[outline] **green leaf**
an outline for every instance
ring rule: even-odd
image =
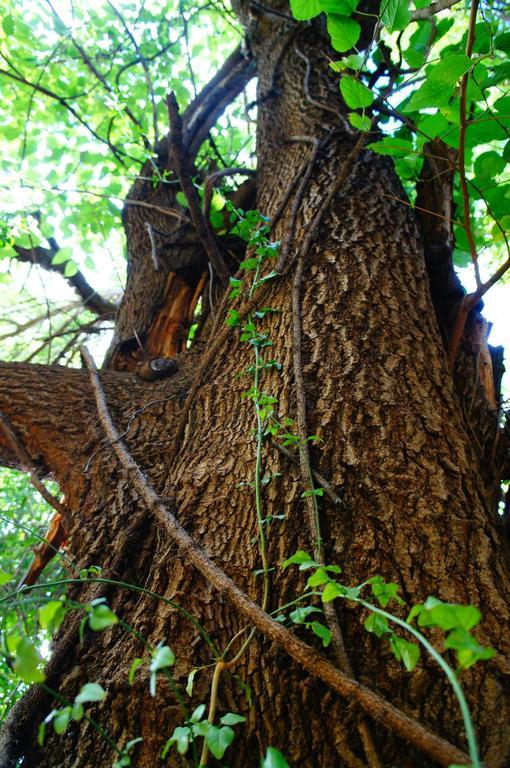
[[[290,5],[292,14],[297,20],[302,21],[308,20],[320,14],[323,11],[320,0],[290,0]]]
[[[307,553],[302,550],[299,550],[293,555],[282,563],[282,568],[284,569],[291,565],[297,565],[306,564],[306,565],[310,564],[317,565],[313,559]]]
[[[169,750],[173,744],[176,744],[177,750],[182,756],[187,752],[189,745],[191,733],[190,729],[187,727],[179,726],[175,728],[171,737],[167,742],[162,752],[162,756],[164,759],[167,755]]]
[[[327,15],[327,29],[331,39],[331,43],[334,49],[339,52],[345,52],[351,49],[357,42],[361,33],[361,27],[356,21],[347,16],[334,14]]]
[[[337,14],[349,16],[355,11],[359,3],[359,0],[320,0],[321,10],[329,14]]]
[[[230,309],[225,322],[228,327],[232,327],[239,326],[241,322],[239,312],[235,310]]]
[[[407,671],[411,671],[414,669],[420,658],[420,648],[416,643],[410,642],[393,634],[389,641],[391,649],[398,661],[402,661]]]
[[[392,631],[389,627],[387,619],[384,617],[374,613],[371,613],[364,623],[365,629],[369,632],[375,634],[379,638],[388,633],[392,633]]]
[[[190,718],[191,722],[196,723],[200,721],[204,715],[206,710],[206,706],[205,704],[201,704],[196,707]]]
[[[90,628],[94,631],[100,631],[118,623],[118,618],[112,610],[105,604],[93,605],[89,618],[89,622]]]
[[[291,768],[287,762],[281,753],[276,748],[269,746],[266,751],[265,757],[260,764],[260,768]]]
[[[368,116],[353,112],[348,113],[348,118],[351,125],[355,128],[361,131],[366,132],[370,131],[372,126],[371,120]]]
[[[409,23],[411,16],[409,8],[409,0],[382,0],[381,6],[383,8],[381,16],[382,23],[388,28],[389,32],[393,32],[399,30],[403,30]]]
[[[206,735],[206,742],[211,752],[215,758],[220,759],[222,758],[226,750],[233,740],[234,738],[234,731],[228,726],[224,726],[220,728],[215,726],[211,726]]]
[[[53,600],[39,607],[38,614],[39,623],[42,629],[52,629],[52,631],[56,631],[62,622],[65,616],[65,611],[64,606],[61,600]]]
[[[68,261],[72,258],[73,253],[73,249],[69,246],[61,247],[52,258],[52,264],[57,265],[62,264]]]
[[[473,62],[467,55],[459,53],[454,53],[447,56],[437,63],[428,67],[426,80],[412,96],[405,110],[407,112],[430,107],[441,107],[447,105],[457,82],[462,75],[469,70]]]
[[[1,569],[0,570],[0,586],[2,586],[6,584],[13,579],[13,578],[12,574],[10,574]]]
[[[398,595],[399,586],[395,583],[386,583],[384,580],[377,578],[377,580],[370,581],[372,593],[382,607],[386,607],[390,600],[395,600],[401,605],[405,603]]]
[[[303,606],[297,608],[290,613],[289,617],[292,622],[296,624],[301,624],[305,623],[309,615],[313,613],[322,613],[321,609],[311,606]]]
[[[310,626],[315,635],[317,635],[322,641],[323,647],[327,647],[331,642],[332,634],[330,630],[325,626],[319,622],[313,621]]]
[[[79,271],[77,266],[74,261],[70,260],[66,263],[64,270],[64,276],[67,278],[73,277]]]
[[[474,163],[474,170],[476,177],[482,181],[482,183],[489,181],[504,171],[506,166],[506,160],[501,154],[495,151],[487,151],[478,156]]]
[[[455,650],[458,663],[461,669],[467,669],[480,660],[489,660],[495,656],[496,652],[493,648],[481,646],[465,628],[458,628],[451,631],[448,635],[444,644],[445,648]]]
[[[176,659],[175,655],[169,646],[161,645],[156,648],[152,653],[152,659],[149,668],[151,672],[156,672],[162,669],[174,666]]]
[[[2,20],[2,26],[3,30],[7,36],[11,36],[13,33],[15,28],[13,16],[9,15],[5,15]]]
[[[219,719],[222,725],[226,725],[230,726],[238,724],[246,721],[245,717],[235,713],[227,713]]]
[[[317,587],[327,583],[331,580],[329,575],[324,567],[320,567],[307,579],[307,586],[311,588]]]
[[[79,693],[75,698],[75,703],[78,704],[103,701],[106,697],[106,693],[102,686],[96,683],[88,683],[83,685]]]
[[[45,681],[45,675],[42,669],[42,660],[33,642],[27,638],[22,638],[16,647],[14,660],[12,666],[22,680],[26,683],[39,683]]]
[[[143,663],[143,659],[139,657],[135,657],[132,662],[128,674],[128,681],[131,686],[133,683],[136,672]]]
[[[481,618],[480,612],[475,606],[469,605],[461,605],[445,603],[433,597],[429,597],[425,602],[421,613],[418,620],[419,626],[436,626],[446,631],[458,628],[462,628],[466,630],[470,630],[478,624]]]
[[[71,718],[72,710],[69,705],[56,713],[53,719],[53,725],[55,732],[59,735],[63,734],[66,730],[68,726],[69,722]]]
[[[417,68],[422,66],[425,62],[425,55],[428,48],[431,34],[431,22],[427,20],[423,20],[418,22],[416,31],[411,36],[409,40],[409,47],[403,53],[405,59],[409,66]]]
[[[371,90],[358,80],[350,76],[342,76],[340,83],[340,90],[345,101],[348,107],[355,109],[368,107],[373,102],[374,96]]]
[[[198,670],[197,668],[193,668],[188,675],[186,688],[185,689],[188,696],[191,697],[192,695],[194,680],[196,674]]]
[[[395,157],[405,157],[411,154],[412,155],[414,151],[412,142],[398,137],[392,137],[388,136],[380,141],[368,144],[367,147],[378,154]]]
[[[345,591],[343,587],[335,582],[330,581],[325,587],[322,593],[321,598],[323,603],[329,602],[341,595],[344,595]]]

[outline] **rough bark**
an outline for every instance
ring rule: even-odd
[[[448,364],[432,301],[422,242],[412,211],[395,200],[403,196],[390,162],[364,150],[355,160],[346,180],[323,215],[305,262],[299,319],[292,314],[293,266],[330,189],[341,172],[356,140],[339,117],[337,82],[323,67],[324,42],[318,25],[300,28],[276,15],[242,11],[258,68],[259,107],[257,205],[266,216],[273,216],[311,149],[310,138],[319,141],[319,152],[300,200],[293,195],[270,236],[284,240],[292,227],[286,274],[272,283],[262,302],[278,311],[263,321],[273,343],[270,356],[283,365],[264,379],[264,390],[278,398],[278,414],[296,418],[296,393],[292,359],[292,322],[301,323],[308,426],[322,441],[312,452],[312,464],[342,492],[343,506],[320,500],[327,560],[342,565],[344,582],[355,584],[376,573],[397,582],[411,604],[433,594],[446,601],[475,603],[485,616],[477,638],[499,650],[496,659],[463,675],[486,767],[504,768],[510,755],[508,667],[509,575],[493,505],[487,494],[487,474],[467,432],[467,423]],[[173,445],[181,408],[202,353],[201,347],[179,356],[182,373],[158,384],[141,383],[130,373],[104,372],[102,377],[109,405],[120,432],[131,424],[126,443],[160,495],[171,500],[180,522],[211,558],[252,598],[261,602],[260,558],[252,490],[255,459],[253,404],[241,394],[251,386],[246,370],[254,356],[237,332],[218,322],[210,340],[217,351],[201,373],[200,386],[186,408],[186,427],[180,444]],[[80,567],[93,564],[179,603],[200,621],[221,651],[245,621],[182,557],[154,525],[137,493],[103,441],[85,372],[3,364],[0,368],[0,404],[35,461],[57,477],[72,512],[69,522],[70,550]],[[218,711],[239,711],[248,717],[226,758],[232,767],[256,766],[268,743],[281,749],[292,766],[363,766],[365,759],[356,728],[360,713],[312,678],[275,645],[256,637],[231,674],[222,677]],[[102,634],[89,633],[79,649],[76,620],[69,619],[56,642],[48,682],[70,699],[84,682],[95,679],[108,690],[108,699],[94,713],[116,742],[142,735],[133,763],[141,768],[160,765],[160,749],[183,715],[166,681],[159,682],[157,700],[150,698],[146,671],[129,687],[126,677],[133,657],[144,654],[140,641],[117,627]],[[426,660],[412,676],[402,671],[382,643],[364,632],[360,610],[342,606],[340,617],[346,648],[358,679],[463,750],[462,722],[446,681]],[[300,574],[278,567],[296,548],[311,549],[314,534],[306,524],[299,468],[266,443],[262,471],[273,478],[262,495],[266,513],[286,515],[269,526],[269,562],[273,569],[268,611],[296,597],[305,584]],[[185,684],[191,668],[206,667],[196,677],[192,704],[208,701],[213,657],[199,632],[174,607],[125,590],[101,587],[116,611],[150,643],[169,642],[177,656],[175,681]],[[34,726],[52,706],[48,696],[35,690],[17,709],[10,732],[12,752],[36,768],[110,766],[113,753],[86,722],[72,725],[66,738],[51,737],[42,751],[34,744]],[[165,292],[172,262],[161,275],[154,270],[148,239],[137,240],[127,224],[131,270],[118,328],[115,355],[128,351],[135,316],[137,333],[148,331]],[[432,762],[376,722],[371,731],[383,764],[419,768]],[[99,587],[73,587],[72,596],[83,601],[97,595]],[[167,324],[153,336],[155,355],[166,345]],[[251,692],[251,707],[239,689],[239,679]],[[173,753],[171,766],[192,764]],[[14,460],[0,440],[2,461]]]

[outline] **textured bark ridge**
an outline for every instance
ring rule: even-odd
[[[297,417],[292,355],[292,322],[300,322],[308,428],[322,440],[312,451],[312,463],[342,494],[344,506],[321,498],[321,517],[327,560],[342,566],[344,583],[356,584],[377,573],[398,583],[410,604],[433,594],[446,601],[476,604],[485,615],[478,639],[497,648],[497,658],[463,675],[486,768],[504,768],[510,758],[508,666],[509,574],[488,489],[490,470],[481,464],[447,361],[432,301],[422,239],[411,210],[395,200],[404,196],[389,162],[365,150],[355,158],[345,181],[323,214],[304,265],[300,318],[293,317],[292,286],[296,261],[329,192],[357,142],[339,112],[336,82],[323,65],[324,40],[319,26],[298,27],[279,16],[241,9],[258,69],[258,209],[271,218],[304,168],[309,173],[307,186],[295,188],[270,236],[286,245],[286,272],[264,292],[263,304],[277,310],[263,320],[272,342],[271,355],[283,368],[265,376],[262,388],[277,399],[279,416]],[[253,352],[219,319],[204,346],[178,356],[179,374],[156,384],[141,382],[131,373],[104,372],[102,378],[112,415],[135,459],[161,496],[171,500],[181,524],[210,557],[255,601],[263,598],[253,492],[255,457],[253,404],[241,394],[252,385],[246,370],[253,362]],[[85,372],[30,366],[0,366],[1,392],[9,393],[0,404],[36,461],[57,476],[70,507],[70,551],[79,566],[99,564],[107,574],[164,595],[197,618],[221,651],[246,622],[189,564],[159,531],[101,434]],[[238,663],[220,682],[218,712],[242,712],[247,717],[225,759],[233,768],[256,768],[268,744],[281,749],[292,766],[359,768],[367,763],[356,726],[361,713],[298,667],[276,646],[257,635]],[[89,633],[79,648],[76,619],[69,618],[57,639],[47,681],[70,700],[87,680],[100,682],[109,693],[105,704],[97,707],[94,715],[118,744],[141,735],[132,763],[140,768],[162,765],[161,746],[184,717],[167,681],[159,681],[157,700],[150,697],[146,671],[130,687],[127,676],[133,658],[145,654],[139,639],[117,627],[100,634]],[[173,331],[157,312],[165,305],[168,319],[183,293],[166,304],[180,268],[174,260],[196,252],[195,284],[189,283],[180,318],[190,312],[207,268],[200,244],[174,245],[171,237],[158,253],[162,269],[155,269],[145,211],[128,203],[125,218],[131,269],[110,364],[115,367],[134,350],[132,325],[145,344],[155,327],[153,352],[160,355]],[[412,675],[401,670],[383,643],[364,632],[360,610],[342,605],[339,614],[347,652],[357,678],[458,747],[465,749],[461,717],[446,681],[426,659]],[[176,653],[175,681],[184,687],[190,670],[198,667],[190,708],[209,698],[213,658],[199,631],[175,607],[129,591],[98,585],[72,589],[72,597],[83,601],[105,594],[118,614],[150,643],[168,642]],[[269,612],[295,598],[305,586],[301,573],[280,568],[281,562],[299,548],[311,551],[315,534],[307,527],[299,469],[266,442],[263,455],[263,474],[272,477],[262,493],[266,515],[285,515],[268,528],[271,581]],[[72,725],[65,738],[50,736],[43,751],[34,744],[35,726],[51,708],[51,698],[35,689],[16,707],[7,733],[11,755],[22,756],[25,768],[110,767],[113,752],[86,722]],[[410,768],[431,767],[431,759],[388,733],[383,723],[371,723],[371,734],[382,764]],[[152,231],[177,231],[180,222],[151,209]],[[179,443],[175,439],[184,401],[198,370],[200,385],[186,406],[186,425]],[[158,187],[157,205],[177,210],[172,186]],[[193,760],[172,753],[170,766],[193,765]],[[129,196],[153,194],[138,181]],[[0,441],[3,461],[14,460]],[[314,166],[303,165],[317,148]],[[207,344],[215,344],[215,355],[207,357]],[[203,354],[209,363],[198,369]]]

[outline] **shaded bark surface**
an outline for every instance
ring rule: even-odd
[[[312,451],[312,463],[342,492],[346,508],[321,499],[321,517],[328,561],[342,565],[345,584],[356,584],[377,573],[398,583],[410,604],[430,596],[479,606],[485,617],[477,638],[499,650],[496,659],[462,675],[487,768],[504,768],[510,756],[508,666],[509,576],[489,483],[494,476],[475,449],[463,406],[448,366],[432,300],[421,237],[411,210],[394,199],[404,197],[390,162],[364,150],[322,220],[306,261],[302,292],[303,369],[310,431],[322,440]],[[102,379],[113,417],[121,432],[129,425],[126,444],[160,494],[175,504],[180,522],[209,555],[248,595],[261,602],[262,586],[253,491],[255,457],[253,404],[241,395],[252,385],[246,368],[253,364],[253,353],[236,331],[218,323],[208,343],[219,339],[218,350],[201,376],[201,385],[191,404],[182,441],[175,446],[175,433],[183,403],[203,353],[203,346],[179,355],[179,374],[155,385],[138,381],[132,373],[103,372]],[[80,568],[97,563],[111,576],[139,584],[179,604],[198,619],[221,650],[245,624],[227,602],[196,574],[155,526],[102,437],[86,372],[28,366],[0,365],[0,405],[22,437],[31,455],[58,479],[73,515],[69,522],[70,552]],[[278,311],[263,320],[273,344],[270,354],[283,368],[264,377],[263,390],[276,397],[279,416],[295,418],[296,400],[292,360],[292,267],[312,222],[356,141],[339,114],[337,82],[324,72],[322,31],[318,25],[302,29],[265,13],[255,18],[242,8],[258,70],[259,118],[257,186],[259,210],[271,217],[311,151],[307,136],[322,142],[294,224],[291,219],[293,196],[270,237],[284,240],[293,225],[287,274],[272,283],[262,302]],[[312,768],[364,766],[366,761],[355,727],[360,713],[298,668],[278,648],[256,637],[231,674],[222,677],[218,712],[239,711],[247,717],[225,759],[234,768],[257,766],[268,743],[282,750],[291,765]],[[118,744],[141,735],[132,763],[143,768],[162,765],[161,748],[183,717],[178,701],[163,678],[158,684],[157,700],[150,697],[146,670],[129,686],[127,676],[132,660],[145,651],[136,638],[117,627],[100,634],[88,633],[81,648],[70,618],[56,640],[56,659],[49,682],[71,700],[85,681],[101,682],[109,697],[93,714]],[[348,653],[357,678],[463,749],[462,719],[445,679],[426,660],[412,676],[402,671],[382,642],[364,632],[360,610],[342,605],[339,615]],[[208,701],[213,659],[198,631],[173,607],[123,589],[89,586],[70,590],[82,602],[100,594],[107,596],[116,612],[150,643],[169,642],[176,655],[175,680],[184,685],[192,668],[206,667],[196,674],[192,705]],[[262,473],[273,476],[262,497],[266,514],[286,515],[268,528],[271,587],[268,611],[293,599],[304,589],[303,575],[278,565],[299,548],[311,551],[314,533],[307,528],[299,470],[266,443]],[[34,744],[34,727],[51,708],[51,699],[33,691],[24,703],[25,726],[11,732],[23,742],[24,765],[37,768],[111,766],[113,752],[85,721],[71,726],[65,738],[50,736],[43,751]],[[153,269],[149,240],[130,239],[127,227],[131,268],[117,343],[125,342],[134,317],[144,332],[150,328],[176,262],[169,261],[161,275]],[[430,760],[389,734],[381,723],[370,725],[383,764],[407,768],[432,765]],[[168,324],[152,337],[154,355],[166,350]],[[192,765],[173,751],[170,766]],[[130,368],[113,355],[110,365]],[[197,274],[203,274],[203,253],[197,261]],[[11,458],[0,441],[4,461]]]

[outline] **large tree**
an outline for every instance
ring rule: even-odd
[[[294,17],[286,2],[238,2],[234,8],[246,37],[187,106],[178,92],[161,99],[167,82],[151,83],[150,57],[136,39],[121,6],[103,4],[118,27],[110,48],[92,48],[50,2],[49,17],[64,41],[33,79],[5,52],[3,82],[45,105],[57,103],[57,117],[93,134],[115,161],[137,172],[122,211],[128,258],[127,283],[119,307],[90,285],[52,236],[44,243],[13,241],[14,258],[65,274],[87,307],[89,330],[115,316],[115,332],[99,375],[85,350],[81,367],[6,362],[0,364],[1,463],[55,478],[65,498],[60,506],[69,557],[83,577],[68,586],[69,605],[88,605],[88,613],[70,610],[54,638],[44,684],[34,685],[14,706],[4,727],[0,766],[109,766],[130,739],[141,738],[129,754],[135,766],[218,764],[255,767],[271,745],[292,765],[310,768],[468,764],[463,720],[449,681],[427,655],[411,673],[402,668],[386,642],[362,626],[368,615],[354,601],[323,602],[324,613],[288,614],[305,589],[307,573],[281,563],[300,550],[318,563],[341,566],[342,573],[318,571],[352,587],[377,574],[398,587],[409,606],[433,595],[445,603],[475,605],[484,613],[475,638],[497,654],[461,674],[485,766],[503,768],[510,761],[509,565],[503,518],[499,516],[500,484],[508,470],[508,435],[500,427],[501,351],[489,349],[479,301],[488,281],[466,298],[452,266],[453,235],[452,188],[466,204],[463,223],[471,235],[465,168],[466,101],[476,101],[470,34],[464,36],[466,66],[456,74],[444,111],[461,101],[458,151],[435,137],[422,147],[415,209],[409,205],[392,159],[365,147],[381,137],[379,121],[400,115],[386,97],[405,69],[380,33],[386,7],[369,0],[356,4],[293,3]],[[220,150],[211,162],[211,130],[253,77],[257,81],[256,167],[225,169]],[[207,703],[216,726],[227,711],[245,716],[222,763],[204,753],[198,735],[184,756],[173,745],[165,759],[160,756],[166,741],[200,703]],[[63,736],[47,728],[44,740],[37,741],[38,726],[52,710],[67,705],[89,681],[100,684],[107,695],[88,718],[71,721]],[[84,100],[124,98],[121,117],[138,126],[139,146],[132,149],[116,123],[86,121]],[[95,90],[73,98],[45,85],[44,67],[65,66],[95,82]],[[152,95],[152,113],[121,89],[128,44]],[[390,31],[427,22],[433,31],[443,2],[413,12],[401,1],[385,23]],[[346,74],[341,99],[336,68],[327,66],[354,46],[374,64],[356,78]],[[392,636],[393,650],[405,657],[404,634]],[[224,209],[214,209],[214,187],[222,187]],[[127,676],[136,658],[144,659],[131,681]],[[180,8],[188,37],[191,10]],[[393,601],[388,608],[404,618],[407,610]],[[317,595],[298,605],[321,608]],[[148,683],[161,665],[155,694]],[[476,243],[467,242],[477,268]],[[145,22],[161,32],[162,19]],[[442,648],[439,629],[430,636]],[[468,30],[475,30],[476,3]]]

